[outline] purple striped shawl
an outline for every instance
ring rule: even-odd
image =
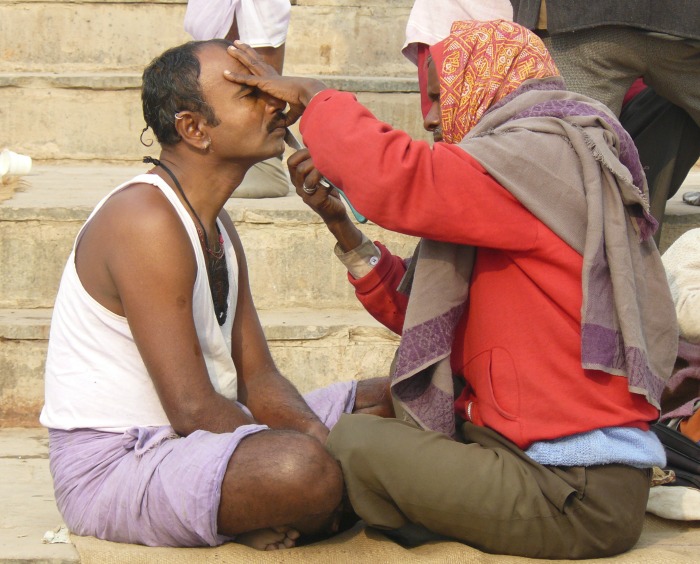
[[[582,367],[628,377],[631,392],[642,394],[652,405],[659,407],[660,395],[675,363],[678,333],[674,307],[659,254],[651,236],[658,225],[649,214],[648,189],[634,144],[610,110],[590,98],[563,90],[563,82],[557,78],[528,81],[489,110],[459,146],[480,162],[489,173],[540,220],[583,256]],[[412,420],[424,428],[454,435],[453,385],[449,359],[455,329],[467,298],[474,253],[470,247],[424,239],[419,244],[402,338],[394,366],[392,388],[395,399]]]
[[[669,380],[667,387],[670,392],[675,392],[684,383],[684,389],[688,391],[690,395],[684,394],[686,401],[681,405],[669,411],[663,413],[659,420],[664,421],[678,417],[691,417],[695,412],[695,407],[700,398],[700,343],[691,343],[682,339],[679,341],[678,353],[678,357],[688,362],[688,366],[675,372]],[[694,387],[688,385],[692,379],[697,380]]]

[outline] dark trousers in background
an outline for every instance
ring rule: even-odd
[[[651,88],[647,88],[625,105],[620,115],[620,122],[632,137],[639,152],[640,160],[644,168],[649,188],[651,214],[662,224],[667,200],[676,194],[690,170],[700,157],[700,128],[686,111],[660,96]],[[658,245],[661,229],[656,234],[655,239]]]

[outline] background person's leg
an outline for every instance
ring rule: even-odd
[[[667,39],[651,35],[646,35],[644,49],[649,61],[648,69],[644,76],[645,83],[652,88],[661,96],[686,111],[696,124],[700,125],[700,68],[700,41],[691,41]]]
[[[257,163],[250,168],[246,174],[242,182],[234,191],[231,198],[263,198],[282,197],[287,196],[291,189],[291,183],[283,159],[276,157],[271,158]]]
[[[567,89],[588,96],[605,104],[618,116],[620,112],[624,95],[635,80],[644,74],[644,63],[642,57],[642,49],[643,43],[630,28],[608,26],[569,33],[546,36],[542,38],[566,83]]]
[[[493,431],[469,424],[464,425],[469,443],[456,442],[441,434],[421,430],[401,421],[362,415],[342,416],[328,438],[327,446],[341,464],[349,497],[355,511],[369,525],[383,529],[393,529],[408,542],[427,531],[459,540],[487,552],[545,558],[591,558],[619,553],[631,547],[641,534],[649,482],[647,472],[617,465],[594,468],[549,469],[531,460],[522,451]]]
[[[646,175],[649,188],[651,213],[661,225],[654,237],[658,245],[667,200],[677,192],[690,170],[700,157],[700,128],[686,111],[657,94],[652,88],[647,88],[624,106],[620,116],[620,122],[631,135],[639,152],[640,159]]]

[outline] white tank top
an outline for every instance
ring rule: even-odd
[[[193,220],[172,189],[156,174],[142,174],[116,188],[97,205],[77,236],[63,273],[52,317],[45,374],[45,403],[40,418],[41,424],[47,427],[66,430],[88,428],[111,432],[122,432],[134,426],[158,426],[170,425],[150,377],[136,346],[126,318],[113,313],[94,300],[83,287],[75,267],[75,248],[84,228],[106,201],[115,193],[132,184],[145,182],[159,188],[177,211],[188,233],[197,260],[197,272],[193,292],[193,312],[196,329],[210,379],[217,392],[232,400],[236,400],[237,374],[231,355],[231,332],[238,292],[238,265],[234,249],[226,231],[219,221],[219,227],[223,236],[229,280],[228,313],[223,327],[218,325],[210,292],[204,255]]]

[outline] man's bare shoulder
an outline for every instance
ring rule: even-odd
[[[194,253],[185,228],[175,209],[158,187],[144,183],[131,185],[111,196],[103,205],[87,226],[80,240],[76,255],[76,267],[83,286],[94,299],[118,315],[124,315],[123,299],[133,286],[137,290],[150,280],[161,280],[158,291],[166,291],[166,283],[183,284],[186,288],[193,284],[196,270]]]
[[[124,228],[152,230],[155,226],[161,228],[170,223],[174,226],[182,227],[182,223],[178,217],[177,211],[162,191],[157,186],[146,183],[134,183],[113,194],[105,203],[99,213],[102,220]]]
[[[192,249],[185,226],[173,205],[158,187],[147,183],[134,183],[117,192],[108,199],[93,219],[80,245],[87,249],[91,248],[113,266],[134,260],[141,262],[148,256],[159,256],[161,263],[176,261],[179,268],[183,261],[194,263],[194,253],[172,252],[178,249]]]

